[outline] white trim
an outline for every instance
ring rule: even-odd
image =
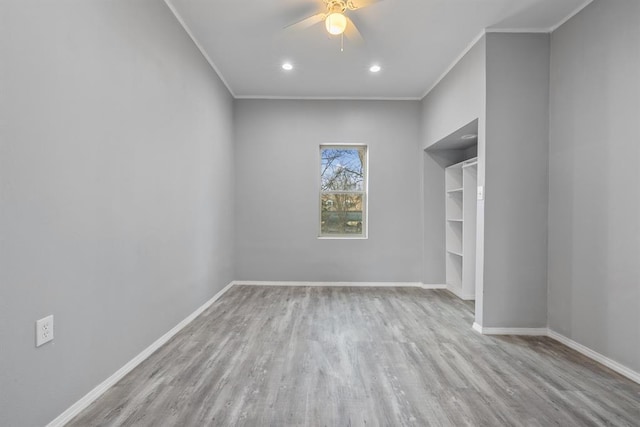
[[[484,327],[475,322],[472,324],[472,329],[484,335],[516,335],[539,336],[547,336],[593,360],[601,364],[623,376],[635,382],[640,384],[640,372],[637,372],[626,366],[583,345],[559,333],[548,328],[518,328]]]
[[[466,294],[462,292],[462,290],[455,287],[453,285],[447,284],[446,287],[447,290],[452,293],[459,298],[463,300],[474,300],[475,298],[475,294]],[[460,255],[455,253],[454,253],[456,255]]]
[[[445,70],[438,78],[424,93],[419,99],[422,100],[434,89],[461,60],[481,39],[485,35],[486,31],[483,29],[463,50]]]
[[[299,287],[415,287],[425,289],[443,289],[442,285],[425,285],[419,282],[329,282],[311,281],[307,282],[301,281],[252,281],[238,280],[233,282],[234,285],[261,286],[276,286]]]
[[[318,239],[344,239],[349,240],[368,239],[368,222],[369,176],[369,148],[368,144],[360,143],[324,143],[319,145],[318,156],[318,172],[317,179],[318,203],[317,212]],[[365,157],[363,168],[363,190],[345,191],[322,191],[322,163],[323,159],[322,154],[325,149],[340,149],[342,148],[348,149],[353,148],[364,149]],[[360,194],[363,200],[361,234],[345,235],[347,234],[322,234],[322,198],[323,194]]]
[[[226,87],[234,99],[293,100],[360,100],[383,101],[421,101],[433,90],[486,33],[552,33],[590,4],[594,0],[587,0],[557,23],[548,28],[491,28],[483,29],[462,51],[429,88],[420,97],[342,97],[320,96],[284,96],[262,95],[236,95],[215,64],[206,52],[204,48],[195,37],[195,35],[171,2],[171,0],[164,0],[164,1],[204,57]]]
[[[420,287],[423,289],[429,290],[442,289],[446,289],[448,285],[444,284],[426,284],[422,283]]]
[[[177,10],[171,2],[171,0],[163,0],[193,42],[203,56],[220,79],[227,89],[233,98],[236,98],[235,94],[226,80],[206,51],[196,38],[194,34]]]
[[[89,392],[49,423],[48,422],[47,427],[54,427],[63,426],[87,407],[130,372],[168,341],[208,308],[232,287],[234,282],[231,282],[210,299],[198,308],[169,331],[159,338],[149,346],[119,369],[113,374]]]
[[[594,0],[586,0],[583,4],[577,7],[577,8],[556,24],[550,27],[548,30],[549,33],[553,32],[572,18],[576,15],[592,2]]]
[[[394,287],[406,287],[419,288],[429,290],[445,289],[448,287],[444,284],[426,284],[418,282],[323,282],[315,281],[311,282],[293,281],[252,281],[238,280],[233,282],[234,285],[259,286],[274,286],[297,287]]]
[[[484,327],[475,322],[471,328],[484,335],[509,335],[532,336],[547,336],[548,332],[547,328],[516,328],[494,327]]]
[[[479,165],[478,164],[477,156],[476,158],[470,159],[463,163],[462,168],[463,169]]]
[[[50,422],[46,426],[53,427],[63,426],[87,407],[157,350],[201,314],[228,291],[233,285],[270,286],[312,286],[341,287],[413,287],[425,289],[448,289],[448,285],[440,284],[425,284],[418,282],[305,282],[283,281],[232,281],[210,299],[114,373]],[[547,336],[626,377],[635,382],[640,384],[640,373],[633,370],[559,333],[547,328],[498,328],[494,327],[486,328],[474,321],[472,329],[484,335],[510,335]]]
[[[587,0],[557,23],[547,28],[487,28],[482,30],[461,52],[428,89],[419,97],[322,97],[315,97],[277,96],[250,96],[244,95],[235,97],[238,99],[267,99],[314,100],[387,100],[410,101],[422,101],[447,75],[474,46],[485,35],[489,33],[551,33],[560,27],[594,1],[592,0]]]
[[[494,33],[545,33],[545,34],[550,32],[549,28],[487,28],[486,31],[487,34]]]
[[[372,101],[421,101],[422,98],[418,97],[359,97],[355,96],[351,97],[347,96],[339,96],[335,97],[329,96],[286,96],[264,95],[239,95],[234,97],[237,99],[262,100],[334,100],[332,101],[339,100],[350,101],[354,100],[359,101],[359,100]]]
[[[551,338],[576,351],[596,361],[618,373],[630,379],[635,382],[640,384],[640,373],[633,370],[608,357],[601,354],[555,331],[548,329],[547,335]]]
[[[483,30],[475,37],[446,69],[440,76],[424,93],[419,99],[422,100],[437,86],[458,63],[475,45],[483,36],[489,33],[552,33],[561,26],[577,14],[583,9],[590,4],[594,0],[586,0],[586,1],[557,23],[548,28],[487,28]]]

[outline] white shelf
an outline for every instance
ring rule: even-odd
[[[456,191],[459,189],[463,188],[463,184],[462,177],[463,177],[461,164],[457,164],[447,167],[445,170],[445,187],[447,192],[452,191],[450,190]]]
[[[464,164],[463,162],[462,168],[465,169],[471,167],[476,166],[478,162],[477,163],[477,158],[465,162]]]
[[[449,218],[455,218],[453,219],[463,218],[463,192],[461,191],[454,190],[454,192],[447,192],[448,196],[446,202],[446,217]]]
[[[466,255],[462,263],[462,293],[465,295],[475,295],[476,247],[477,185],[477,160],[473,160],[463,165],[463,207],[463,232],[462,230],[463,241],[462,246]]]
[[[462,262],[463,258],[452,254],[452,255],[446,257],[446,283],[450,286],[456,289],[462,289]]]
[[[462,295],[475,295],[475,234],[477,180],[477,158],[473,158],[445,168],[445,182],[446,202],[445,206],[446,230],[446,284],[455,289]]]

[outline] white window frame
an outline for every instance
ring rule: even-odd
[[[369,145],[360,143],[327,143],[320,144],[318,152],[319,157],[318,162],[319,167],[317,175],[318,183],[318,222],[318,239],[348,239],[353,240],[364,239],[368,239],[368,220],[369,180],[368,176],[369,172]],[[364,148],[365,152],[363,170],[363,191],[322,191],[322,153],[323,149],[342,149]],[[322,194],[353,194],[362,194],[362,234],[322,234]]]

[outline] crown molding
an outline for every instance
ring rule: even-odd
[[[240,95],[235,97],[236,99],[241,100],[342,100],[347,101],[351,100],[366,101],[419,101],[423,98],[417,97],[335,97],[327,96],[329,97],[311,96],[262,96]]]
[[[428,89],[421,96],[415,97],[347,97],[315,96],[282,96],[260,95],[236,95],[214,62],[197,39],[192,31],[175,7],[171,0],[164,0],[165,3],[206,60],[225,86],[234,99],[256,99],[275,100],[360,100],[383,101],[421,101],[434,89],[438,86],[441,82],[462,59],[486,34],[495,33],[552,33],[594,1],[592,0],[587,0],[553,26],[546,28],[488,28],[481,30],[450,64]]]
[[[234,92],[218,68],[208,54],[204,48],[197,39],[192,31],[170,0],[163,0],[187,34],[191,39],[202,55],[225,86],[233,98],[237,98]]]
[[[470,50],[479,42],[486,33],[484,28],[462,51],[427,90],[423,94],[420,98],[421,100],[425,98],[450,72]]]
[[[435,82],[422,96],[421,99],[425,98],[446,76],[483,36],[490,33],[551,33],[557,29],[581,11],[594,0],[586,0],[578,7],[557,23],[547,28],[487,28],[481,31],[445,70]]]
[[[553,32],[564,24],[576,15],[591,3],[594,1],[592,0],[587,0],[561,20],[556,24],[550,27],[548,30],[549,33]]]
[[[531,34],[532,33],[548,33],[550,32],[549,28],[488,28],[484,31],[488,34],[493,33],[527,33]]]

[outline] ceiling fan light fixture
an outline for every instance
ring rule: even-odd
[[[328,33],[334,35],[338,35],[342,34],[345,30],[347,25],[347,18],[341,13],[335,12],[328,15],[325,21],[326,28]]]

